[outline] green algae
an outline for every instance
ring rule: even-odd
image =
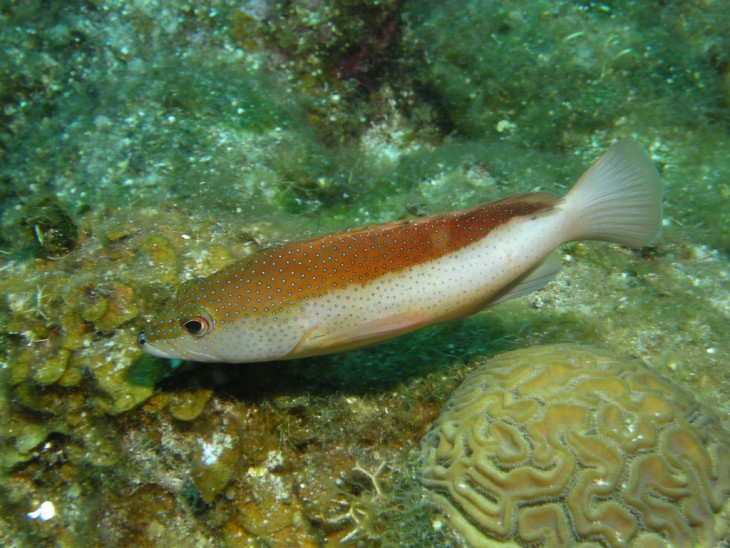
[[[730,86],[724,3],[422,2],[282,2],[239,4],[216,1],[182,5],[153,3],[15,4],[2,13],[0,168],[2,208],[0,270],[0,490],[3,494],[0,539],[119,544],[187,540],[294,544],[346,542],[423,545],[453,541],[442,519],[425,507],[414,479],[414,449],[473,357],[549,342],[580,341],[636,356],[729,414],[728,254],[729,194],[726,183]],[[171,374],[170,363],[141,354],[134,343],[139,330],[184,279],[209,274],[262,247],[331,230],[468,206],[509,194],[540,189],[562,194],[615,137],[629,135],[645,144],[660,167],[666,189],[664,234],[656,246],[637,252],[601,244],[577,243],[562,248],[564,270],[546,290],[461,321],[437,326],[368,350],[286,364],[186,365]],[[68,236],[51,252],[32,256],[24,251],[40,244],[26,219],[39,195],[54,195],[62,213],[49,226]],[[62,514],[45,524],[25,517],[43,500],[53,500]]]
[[[46,197],[29,205],[25,214],[20,221],[22,226],[32,234],[38,246],[38,253],[44,257],[55,257],[62,256],[68,253],[75,247],[78,237],[78,229],[70,217],[54,197]]]
[[[232,37],[239,42],[249,44],[252,26],[266,48],[281,53],[284,59],[281,63],[292,73],[291,82],[313,99],[308,104],[308,118],[327,144],[343,145],[362,131],[364,121],[375,113],[368,100],[376,91],[385,74],[392,70],[393,57],[389,55],[397,46],[402,0],[382,0],[375,2],[325,0],[319,3],[316,10],[306,3],[283,1],[274,2],[266,19],[256,23],[250,15],[242,14],[232,27]]]
[[[479,0],[462,3],[415,2],[407,12],[412,38],[409,44],[418,60],[415,71],[428,97],[435,97],[446,127],[471,138],[497,140],[517,145],[514,155],[534,157],[534,150],[583,149],[592,136],[600,139],[608,133],[653,136],[652,152],[663,167],[668,162],[667,199],[673,207],[674,221],[695,229],[698,238],[728,250],[727,231],[708,230],[707,222],[727,226],[730,201],[719,174],[728,170],[727,156],[721,152],[727,148],[728,38],[721,29],[730,24],[728,13],[721,1],[687,5],[638,3],[616,6],[606,3],[553,2],[548,6],[540,2],[509,4]],[[682,171],[683,179],[674,181],[675,170]],[[665,153],[672,149],[671,160]]]
[[[191,421],[199,417],[212,395],[212,390],[208,389],[182,391],[175,394],[168,405],[168,409],[173,417],[182,421]]]
[[[126,380],[132,385],[151,389],[164,378],[167,372],[166,364],[146,354],[139,357],[125,372]]]
[[[473,136],[503,137],[542,149],[547,144],[578,145],[582,136],[616,123],[619,118],[640,109],[665,119],[679,115],[684,124],[697,127],[713,115],[724,86],[727,38],[721,30],[729,17],[719,1],[680,7],[670,3],[658,5],[637,3],[619,7],[595,3],[555,2],[548,5],[538,2],[503,3],[478,0],[458,4],[433,2],[412,4],[408,14],[415,45],[422,58],[418,74],[425,86],[438,95],[446,116],[457,130]],[[707,17],[717,18],[720,24],[707,26]],[[675,109],[678,101],[690,109]]]

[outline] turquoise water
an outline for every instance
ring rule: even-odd
[[[596,345],[640,360],[715,409],[727,427],[730,408],[730,266],[730,156],[730,15],[723,2],[292,2],[210,2],[7,3],[0,11],[1,126],[0,344],[3,354],[0,375],[0,538],[4,543],[167,544],[183,540],[212,545],[353,543],[422,545],[455,542],[448,526],[425,502],[417,480],[419,441],[474,360],[512,349],[563,341]],[[275,364],[219,365],[178,364],[142,356],[135,343],[137,333],[183,279],[210,274],[259,248],[345,228],[465,207],[519,192],[542,190],[563,194],[591,161],[619,137],[632,137],[650,151],[665,184],[663,232],[657,244],[639,252],[585,241],[564,246],[562,274],[542,291],[457,322],[436,326],[376,347],[342,355]],[[55,506],[52,519],[28,518],[46,500]]]

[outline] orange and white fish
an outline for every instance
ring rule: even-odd
[[[625,140],[614,145],[589,168],[564,198],[545,193],[520,194],[460,211],[339,232],[263,250],[208,277],[184,282],[173,299],[138,336],[141,349],[156,356],[207,362],[254,362],[295,358],[351,350],[401,335],[425,326],[470,315],[490,305],[537,290],[556,274],[561,264],[550,251],[572,240],[603,240],[639,248],[655,238],[661,222],[661,192],[659,176],[652,162],[638,144]]]

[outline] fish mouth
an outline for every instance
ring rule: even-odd
[[[163,351],[151,345],[146,339],[144,330],[142,330],[138,336],[137,343],[138,345],[144,352],[154,356],[169,359],[173,359],[174,357]]]
[[[214,355],[187,349],[182,349],[178,348],[169,341],[164,341],[171,347],[166,351],[155,347],[146,340],[144,329],[139,335],[137,341],[138,345],[144,352],[157,357],[168,359],[179,359],[204,362],[219,362],[222,360]]]
[[[143,351],[151,355],[162,358],[169,359],[175,359],[176,357],[165,352],[148,344],[142,347]]]

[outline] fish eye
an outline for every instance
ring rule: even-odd
[[[198,316],[190,318],[186,318],[181,321],[181,326],[187,333],[196,338],[203,338],[210,330],[210,322],[205,318]]]

